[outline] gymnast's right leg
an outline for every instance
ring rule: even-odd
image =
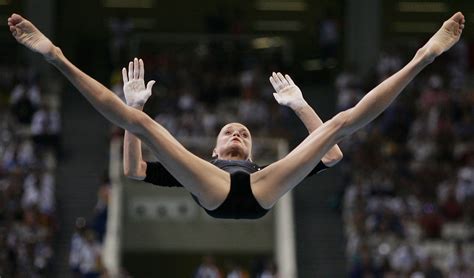
[[[174,175],[185,188],[197,197],[205,208],[210,210],[218,207],[225,199],[230,189],[230,177],[228,173],[201,159],[185,149],[169,132],[144,113],[126,105],[113,93],[104,86],[74,66],[52,42],[46,37],[29,21],[14,13],[8,20],[10,31],[17,41],[30,49],[43,55],[47,61],[59,69],[92,105],[92,106],[114,124],[131,132],[148,145],[153,152],[169,172]]]

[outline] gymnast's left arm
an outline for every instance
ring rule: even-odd
[[[309,133],[311,133],[324,123],[323,122],[311,106],[305,100],[300,89],[295,84],[289,75],[284,76],[280,73],[273,73],[269,80],[277,93],[273,94],[277,102],[282,105],[289,107],[293,110],[306,127]],[[338,163],[343,158],[343,154],[338,145],[334,145],[325,155],[322,159],[322,161],[326,166],[331,167]]]

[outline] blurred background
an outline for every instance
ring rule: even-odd
[[[332,1],[282,0],[225,1],[87,0],[80,1],[38,0],[0,0],[0,227],[0,277],[399,277],[474,277],[474,85],[472,72],[474,63],[474,1],[434,1],[360,0]],[[292,111],[276,104],[268,78],[272,71],[289,73],[302,90],[305,97],[324,121],[353,105],[369,90],[402,67],[439,27],[455,11],[462,11],[466,17],[466,27],[460,42],[423,71],[378,119],[340,144],[345,157],[337,166],[305,181],[278,203],[271,213],[257,221],[212,220],[181,190],[165,189],[123,178],[121,161],[123,131],[107,123],[58,72],[36,55],[17,45],[7,29],[7,17],[15,11],[28,18],[58,45],[72,62],[123,98],[120,69],[135,57],[144,58],[147,79],[158,81],[144,110],[191,150],[205,159],[210,159],[217,133],[226,122],[237,121],[246,124],[255,138],[254,157],[258,164],[267,164],[283,156],[305,138],[307,132]],[[154,160],[145,149],[145,159]]]

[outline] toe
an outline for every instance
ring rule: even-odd
[[[458,12],[454,14],[450,19],[456,21],[454,22],[462,23],[464,23],[462,22],[466,19],[464,19],[464,15],[460,12]]]

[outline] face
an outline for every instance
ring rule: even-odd
[[[217,138],[216,146],[212,155],[220,159],[235,160],[246,160],[251,158],[252,141],[251,136],[249,130],[243,125],[239,123],[231,123],[224,126],[221,130]]]

